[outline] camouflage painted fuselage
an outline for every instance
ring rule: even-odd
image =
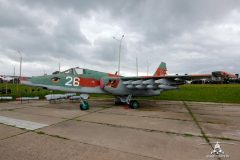
[[[69,69],[63,72],[55,74],[21,79],[21,83],[32,86],[37,86],[52,90],[59,90],[68,92],[91,93],[110,94],[116,96],[129,96],[127,95],[136,96],[150,96],[159,95],[162,91],[169,90],[173,90],[178,89],[178,85],[184,84],[186,80],[198,79],[210,76],[208,75],[167,75],[166,72],[167,70],[165,62],[161,62],[159,66],[153,76],[127,77],[123,77],[118,75],[102,72],[87,69],[77,68],[79,67]]]
[[[116,77],[115,75],[102,72],[95,71],[86,69],[82,69],[82,73],[81,74],[77,73],[75,69],[73,68],[70,69],[66,71],[51,75],[38,76],[29,78],[22,78],[21,83],[32,86],[37,86],[52,90],[59,90],[69,92],[93,93],[106,93],[100,87],[100,80],[105,77],[107,79]]]
[[[86,69],[78,68],[79,67],[69,69],[65,71],[56,74],[26,78],[21,77],[21,83],[32,86],[37,86],[52,90],[57,90],[69,92],[90,93],[110,94],[116,96],[129,96],[127,95],[136,96],[150,96],[159,95],[162,91],[169,90],[173,90],[178,89],[178,86],[186,83],[186,80],[191,81],[191,80],[211,78],[215,75],[208,74],[198,75],[167,75],[167,70],[165,61],[161,63],[153,75],[154,76],[127,77],[123,77],[118,75]],[[222,71],[221,75],[229,77],[234,76]]]
[[[122,80],[123,77],[116,75],[108,73],[91,70],[87,69],[75,68],[68,69],[70,70],[51,75],[38,76],[29,78],[22,78],[21,83],[26,85],[42,87],[46,89],[53,90],[57,90],[69,92],[90,93],[107,94],[111,94],[117,96],[126,96],[130,94],[134,96],[146,96],[159,95],[161,90],[157,88],[153,90],[147,89],[139,89],[127,88],[125,84],[122,83],[127,80]]]

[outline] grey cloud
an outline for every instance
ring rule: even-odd
[[[34,20],[35,22],[37,21],[33,19],[30,14],[26,14],[25,12],[26,8],[22,7],[16,3],[11,3],[8,1],[4,1],[0,2],[0,17],[1,19],[0,24],[1,28],[4,27],[10,28],[13,27],[29,26],[33,27],[34,25]]]
[[[6,28],[5,26],[0,25],[1,40],[0,38],[1,45],[8,49],[18,50],[22,51],[25,56],[25,61],[41,61],[43,60],[62,57],[62,58],[75,57],[81,57],[81,54],[79,54],[78,45],[87,45],[89,42],[81,31],[77,17],[74,17],[66,13],[62,13],[62,16],[56,19],[57,22],[53,29],[52,33],[47,33],[42,30],[38,29],[44,22],[40,15],[38,15],[40,20],[39,22],[35,23],[35,27],[31,26],[23,19],[23,24],[19,24],[18,29],[13,29],[10,27]],[[25,15],[29,14],[26,10]],[[35,21],[33,16],[32,21]],[[18,14],[15,12],[16,16]]]
[[[117,67],[117,59],[118,45],[109,34],[125,34],[122,51],[122,70],[131,73],[135,74],[135,61],[137,55],[139,63],[139,71],[146,72],[146,62],[149,61],[151,73],[154,71],[161,61],[166,61],[169,69],[169,73],[199,73],[210,72],[214,70],[226,70],[232,72],[239,72],[238,63],[235,59],[240,59],[239,48],[240,36],[240,29],[238,21],[240,18],[240,2],[233,0],[194,1],[162,0],[121,0],[117,1],[105,0],[101,1],[95,0],[73,0],[69,1],[61,0],[50,0],[34,1],[26,0],[8,1],[0,0],[0,54],[7,58],[16,62],[19,60],[16,51],[21,49],[25,62],[33,62],[53,69],[60,58],[64,66],[71,66],[84,64],[89,67],[103,71],[115,71]],[[82,27],[92,18],[99,23],[95,24],[100,26]],[[226,25],[234,25],[236,29],[231,35],[232,28],[219,29],[217,28]],[[36,68],[28,69],[28,73],[33,73],[38,72]],[[96,30],[103,33],[98,35],[97,31],[91,29],[100,27],[102,30]],[[88,36],[92,31],[96,35]],[[131,38],[132,33],[138,38]],[[108,28],[103,26],[108,24]],[[1,68],[0,72],[5,72]]]
[[[117,59],[116,52],[118,51],[117,48],[117,44],[113,41],[115,40],[111,39],[107,38],[109,39],[99,39],[94,42],[94,53],[96,53],[92,55],[92,58],[94,58],[106,61],[116,61]]]

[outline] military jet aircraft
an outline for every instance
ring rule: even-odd
[[[159,95],[162,91],[178,89],[178,86],[184,84],[186,80],[199,79],[204,78],[210,75],[167,75],[166,63],[162,61],[153,76],[126,77],[120,76],[120,75],[101,72],[77,67],[68,69],[68,70],[50,75],[39,76],[33,77],[21,77],[21,83],[26,85],[42,87],[46,89],[53,90],[58,90],[62,91],[71,92],[82,93],[80,96],[81,100],[80,109],[85,110],[89,109],[89,105],[86,99],[89,97],[85,94],[95,93],[100,94],[110,94],[115,96],[115,104],[128,104],[131,108],[136,109],[140,107],[139,101],[131,99],[134,97],[139,96],[154,96]]]

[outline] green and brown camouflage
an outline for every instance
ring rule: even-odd
[[[167,68],[166,67],[166,63],[162,62],[159,66],[153,76],[126,77],[109,73],[101,72],[87,69],[77,68],[79,67],[69,69],[60,73],[56,74],[40,76],[28,78],[22,78],[21,81],[24,84],[32,86],[37,86],[52,90],[59,90],[69,92],[90,93],[94,93],[111,94],[117,96],[126,96],[130,95],[135,96],[148,96],[159,95],[163,91],[167,90],[178,89],[178,85],[184,84],[186,80],[190,80],[195,78],[199,78],[199,76],[189,75],[166,75]],[[205,77],[201,75],[201,78]]]

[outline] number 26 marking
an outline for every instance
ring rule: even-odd
[[[80,83],[80,78],[78,77],[74,77],[74,78],[70,76],[68,76],[67,75],[66,80],[69,80],[64,84],[67,86],[79,86],[80,85],[79,81]]]

